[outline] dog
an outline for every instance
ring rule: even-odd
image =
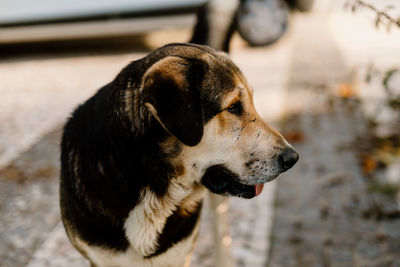
[[[112,82],[104,86],[92,97],[76,109],[64,127],[61,148],[60,206],[63,223],[71,243],[94,266],[182,266],[188,263],[199,230],[198,223],[203,198],[208,191],[217,194],[247,198],[253,198],[261,193],[264,183],[272,180],[295,164],[299,156],[290,144],[280,134],[265,123],[254,108],[252,89],[239,69],[226,54],[205,46],[190,44],[169,44],[130,64],[121,71]]]

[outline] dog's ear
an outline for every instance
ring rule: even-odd
[[[154,64],[145,74],[143,80],[142,96],[143,102],[149,111],[169,133],[173,135],[186,145],[191,146],[197,145],[201,140],[203,133],[203,113],[200,95],[200,88],[208,65],[204,61],[193,59],[187,59],[171,56],[163,59]]]

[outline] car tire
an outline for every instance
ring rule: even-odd
[[[250,0],[246,1],[243,1],[239,7],[237,15],[237,29],[241,37],[253,46],[259,46],[271,44],[275,42],[283,35],[286,30],[288,23],[290,12],[289,6],[282,0]]]

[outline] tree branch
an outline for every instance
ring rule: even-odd
[[[391,28],[393,24],[394,25],[400,28],[400,17],[396,19],[387,13],[387,11],[394,8],[395,7],[391,5],[386,7],[382,10],[377,9],[376,7],[372,5],[361,0],[350,0],[345,3],[345,8],[350,8],[352,12],[356,12],[358,9],[362,8],[366,8],[373,11],[376,15],[375,21],[375,25],[378,29],[382,23],[386,23],[386,25],[388,32]]]

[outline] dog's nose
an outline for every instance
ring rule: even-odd
[[[279,157],[279,161],[282,168],[285,171],[289,169],[298,161],[299,157],[298,153],[293,149],[289,147],[288,147],[284,149],[282,154]]]

